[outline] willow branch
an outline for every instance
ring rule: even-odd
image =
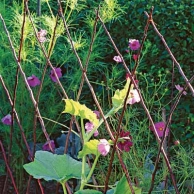
[[[15,181],[12,174],[10,167],[9,167],[5,152],[1,139],[0,141],[0,145],[2,152],[4,160],[5,161],[6,167],[9,173],[10,177],[12,181],[13,186],[16,193],[17,194],[19,194],[18,190],[16,186]]]
[[[155,31],[162,41],[164,45],[172,60],[173,60],[179,71],[179,72],[185,81],[189,88],[194,98],[194,90],[192,86],[189,82],[182,69],[180,65],[174,56],[166,42],[164,38],[157,28],[153,20],[152,18],[151,23]],[[148,18],[149,16],[147,12],[146,11],[145,14]]]

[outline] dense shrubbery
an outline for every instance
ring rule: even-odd
[[[135,61],[133,57],[139,51],[131,51],[128,47],[129,39],[137,39],[141,41],[144,35],[144,30],[147,20],[144,11],[150,11],[151,6],[154,6],[153,18],[157,27],[167,42],[169,47],[180,64],[188,79],[194,75],[194,43],[194,4],[191,0],[187,2],[179,1],[126,1],[121,0],[89,1],[82,0],[78,1],[68,1],[70,6],[63,5],[64,13],[72,38],[74,46],[83,64],[87,69],[87,75],[94,89],[95,93],[104,113],[108,112],[112,107],[112,97],[117,89],[122,89],[125,84],[126,73],[121,63],[116,63],[113,59],[117,54],[100,23],[98,21],[94,44],[88,65],[87,59],[96,18],[96,11],[101,4],[100,14],[111,35],[127,64],[128,68],[132,71],[135,65]],[[170,108],[177,98],[177,92],[175,85],[184,85],[185,83],[165,48],[161,40],[150,25],[136,72],[136,76],[143,97],[152,117],[155,122],[162,121],[162,113],[165,108],[167,118],[170,112]],[[47,31],[46,38],[43,42],[43,46],[49,55],[52,66],[62,68],[62,76],[60,80],[69,98],[76,100],[93,110],[98,109],[87,84],[84,83],[80,98],[78,96],[82,74],[76,57],[72,48],[61,18],[58,17],[56,32],[55,29],[58,9],[56,1],[42,1],[41,8],[41,15],[37,16],[37,1],[29,1],[29,8],[37,31],[43,29]],[[141,188],[143,192],[148,192],[155,159],[158,148],[154,137],[149,129],[150,124],[144,111],[140,104],[127,107],[122,124],[122,130],[131,132],[133,143],[132,152],[123,153],[123,159],[136,186]],[[182,97],[173,115],[170,127],[172,133],[169,142],[169,151],[172,167],[177,179],[177,185],[182,193],[188,192],[184,186],[194,177],[192,168],[193,150],[190,150],[194,142],[194,107],[191,92],[187,89],[187,95]],[[70,124],[71,115],[61,113],[65,107],[61,99],[65,97],[58,84],[53,82],[50,76],[52,69],[48,66],[45,72],[43,87],[38,100],[38,106],[45,123],[48,135],[60,147],[58,138],[62,131],[67,131]],[[41,150],[46,140],[36,116],[36,112],[22,77],[19,73],[16,94],[16,101],[15,108],[20,118],[21,124],[31,149],[33,149],[33,141],[39,144]],[[28,162],[29,157],[22,139],[19,127],[14,120],[14,127],[11,131],[12,137],[10,135],[10,128],[2,123],[0,130],[0,135],[5,149],[12,154],[10,164],[13,168],[17,186],[21,193],[26,189],[23,184],[27,176],[24,171],[22,165]],[[41,50],[29,18],[26,16],[23,38],[23,43],[21,55],[21,65],[27,77],[35,75],[41,80],[47,60]],[[0,12],[4,18],[18,56],[21,42],[21,31],[23,20],[23,3],[19,1],[0,2]],[[0,25],[1,32],[0,37],[1,42],[0,51],[0,73],[3,78],[12,98],[14,98],[14,93],[17,65],[10,49],[8,39],[2,25]],[[105,158],[100,158],[94,172],[95,177],[99,185],[104,185],[109,164],[110,155]],[[13,111],[3,87],[0,89],[1,99],[0,104],[1,118]],[[154,191],[163,190],[162,182],[168,173],[166,168],[161,161],[156,178]],[[118,160],[115,156],[114,165],[109,183],[112,184],[121,179],[123,173]],[[116,133],[121,111],[110,116],[109,121],[112,131]],[[99,126],[99,138],[109,138],[104,126]],[[38,95],[38,87],[33,87],[32,90],[36,100]],[[173,142],[178,139],[182,146],[174,146]],[[3,160],[1,160],[2,166],[0,173],[5,174]],[[172,185],[169,180],[169,190],[173,193]],[[71,156],[76,158],[79,150]],[[80,140],[75,138],[80,147]],[[77,131],[77,127],[73,126],[73,130]],[[70,153],[73,145],[69,145]],[[12,148],[8,147],[11,143]]]

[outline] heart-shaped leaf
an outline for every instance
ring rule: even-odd
[[[99,143],[99,141],[95,139],[94,140],[90,140],[90,141],[85,143],[82,150],[79,152],[78,157],[78,158],[82,158],[84,156],[88,154],[100,155],[100,154],[97,147]]]
[[[68,113],[72,115],[79,116],[83,119],[87,119],[91,122],[92,122],[94,126],[97,126],[99,122],[99,120],[97,118],[95,113],[84,105],[82,105],[78,102],[75,101],[71,99],[65,99],[66,106],[65,107],[65,111],[64,109],[63,113]]]
[[[35,154],[35,158],[33,162],[24,165],[24,169],[31,175],[35,178],[37,179],[41,179],[42,178],[47,181],[52,180],[56,180],[56,181],[61,183],[65,182],[69,179],[71,178],[75,178],[79,179],[81,178],[82,162],[75,160],[69,156],[64,154],[65,155],[60,155],[49,153],[51,152],[43,151],[37,151]],[[87,164],[86,166],[86,174],[90,173],[89,172],[89,168]]]
[[[117,108],[123,105],[125,98],[127,94],[128,88],[130,83],[130,79],[127,79],[127,81],[124,87],[124,89],[120,90],[119,89],[115,91],[115,93],[113,97],[112,98],[113,107]],[[133,84],[131,84],[131,88],[130,89],[134,88],[133,87]]]

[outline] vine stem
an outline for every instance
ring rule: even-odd
[[[67,194],[66,187],[65,188],[65,183],[61,183],[63,190],[64,194]]]
[[[86,184],[90,179],[90,178],[92,175],[96,166],[98,159],[100,155],[96,155],[94,162],[92,165],[92,168],[91,168],[89,173],[86,179]]]

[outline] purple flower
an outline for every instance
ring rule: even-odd
[[[87,122],[85,125],[86,132],[89,133],[91,132],[94,127],[93,123],[91,122]],[[98,136],[99,133],[97,129],[94,133],[95,138],[97,136]]]
[[[54,67],[56,73],[58,77],[58,78],[62,77],[62,72],[61,68],[56,68]],[[55,75],[53,70],[51,70],[50,77],[51,78],[53,82],[57,82],[57,79]]]
[[[176,89],[181,92],[183,89],[184,88],[179,85],[175,85]],[[184,93],[182,94],[187,95],[187,92],[185,91],[182,92]]]
[[[137,50],[141,47],[140,46],[139,40],[133,39],[129,39],[129,46],[131,50]]]
[[[136,89],[134,89],[130,91],[130,97],[127,102],[127,103],[132,105],[132,104],[140,102],[140,98],[138,93]]]
[[[27,77],[28,84],[32,87],[36,87],[34,86],[40,85],[41,82],[40,81],[35,75],[31,75],[33,76]]]
[[[94,110],[93,113],[95,113],[97,117],[97,119],[100,119],[100,112],[96,110]]]
[[[128,152],[130,151],[130,149],[133,145],[132,138],[130,134],[130,132],[121,131],[119,141],[117,144],[118,148],[123,151]]]
[[[11,115],[9,114],[7,115],[1,119],[2,123],[6,125],[11,125],[12,121]]]
[[[46,41],[46,37],[45,37],[47,33],[47,32],[48,31],[44,30],[41,29],[37,34],[39,41],[42,43]]]
[[[51,151],[48,140],[42,147],[42,150],[47,151]],[[55,149],[55,145],[54,140],[50,140],[50,144],[52,149],[54,150]]]
[[[106,156],[110,150],[110,146],[109,142],[105,139],[100,139],[100,141],[98,145],[98,151],[99,151],[101,155]]]
[[[114,56],[113,60],[119,63],[120,62],[122,62],[122,60],[120,56]]]
[[[157,133],[159,137],[163,137],[163,135],[165,127],[165,123],[163,122],[157,122],[159,123],[155,123],[154,125],[156,129]],[[165,136],[168,136],[169,130],[167,127]],[[151,126],[149,127],[151,131],[154,131],[153,126]]]

